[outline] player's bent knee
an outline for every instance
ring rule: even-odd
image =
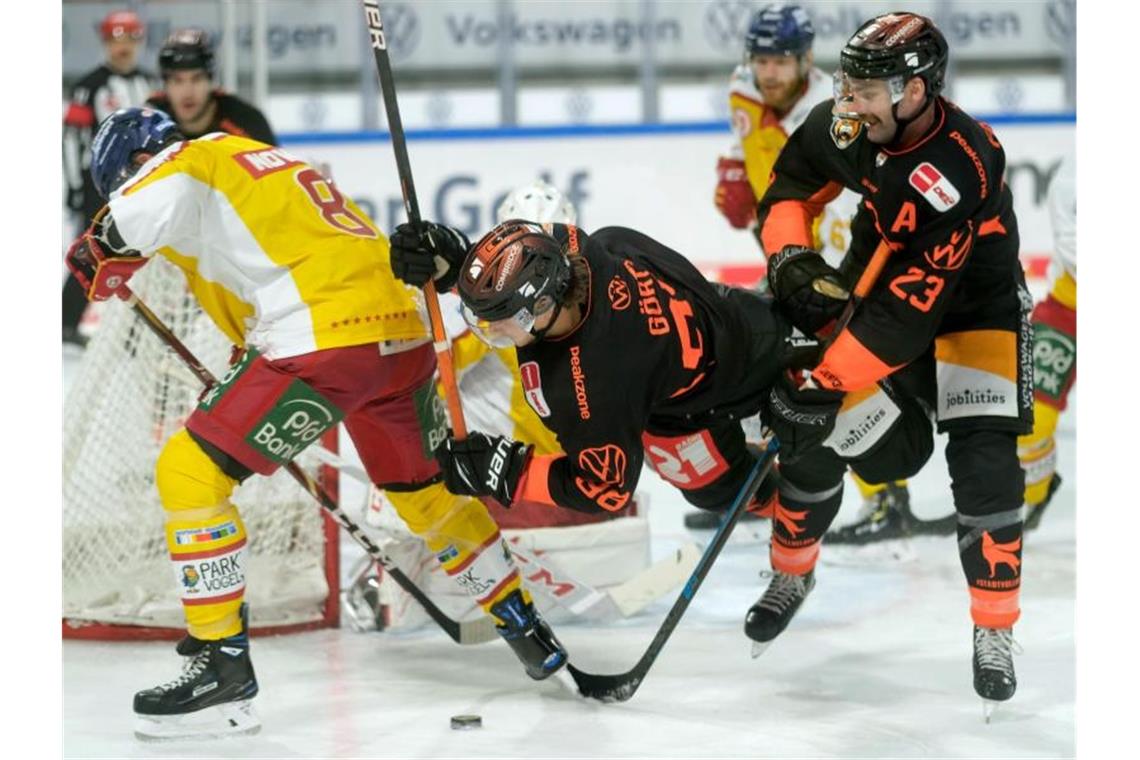
[[[429,541],[449,539],[461,539],[467,542],[481,540],[491,533],[497,532],[497,527],[482,503],[469,497],[454,495],[448,491],[442,482],[435,482],[410,490],[386,490],[387,495],[399,515],[413,532]]]
[[[924,467],[934,451],[933,426],[925,414],[904,414],[894,430],[890,431],[883,442],[870,454],[863,458],[851,461],[851,469],[867,483],[883,483],[906,479],[914,476]]]
[[[183,428],[173,435],[163,447],[156,464],[156,485],[164,510],[175,511],[212,507],[227,502],[237,482],[223,471],[190,436]]]

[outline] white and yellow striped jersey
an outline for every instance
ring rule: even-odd
[[[388,241],[362,211],[314,168],[281,149],[242,137],[219,133],[170,146],[141,167],[136,175],[109,198],[110,214],[126,244],[148,256],[159,253],[184,271],[190,290],[220,329],[238,346],[253,345],[271,360],[325,349],[381,341],[423,339],[428,333],[417,311],[412,289],[396,280],[390,270]]]
[[[806,91],[782,118],[766,105],[755,83],[751,67],[747,64],[739,64],[732,74],[729,95],[731,122],[735,138],[729,152],[731,157],[744,161],[747,176],[757,199],[761,199],[768,188],[773,167],[790,134],[803,123],[811,109],[822,101],[833,99],[832,79],[813,66],[809,71]],[[827,206],[813,228],[817,250],[821,250],[828,263],[836,266],[845,254],[850,241],[850,222],[857,208],[858,195],[846,189]]]

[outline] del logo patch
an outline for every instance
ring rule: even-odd
[[[548,417],[552,414],[542,392],[539,367],[536,362],[531,361],[520,365],[519,370],[525,397],[532,409],[541,417]]]
[[[949,210],[959,202],[960,194],[953,184],[929,162],[923,162],[914,169],[910,175],[909,182],[937,211],[944,212]]]

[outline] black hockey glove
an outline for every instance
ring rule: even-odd
[[[421,221],[417,227],[408,222],[397,226],[390,239],[390,264],[395,277],[408,284],[421,288],[430,280],[434,280],[438,291],[442,292],[450,290],[458,280],[459,268],[469,248],[469,241],[462,232],[449,227],[431,222]]]
[[[808,248],[788,245],[768,260],[768,278],[771,290],[793,324],[807,335],[813,335],[839,317],[847,303],[850,294],[839,272],[825,262],[818,252]]]
[[[458,440],[449,436],[435,451],[435,456],[440,465],[446,487],[453,494],[475,496],[493,496],[503,507],[509,507],[516,496],[518,483],[534,447],[500,436],[493,437],[480,432],[473,432],[466,439]]]
[[[779,455],[782,462],[790,464],[823,443],[833,430],[844,393],[837,391],[816,388],[804,389],[795,388],[787,375],[782,374],[780,379],[770,392],[764,420],[779,441]]]

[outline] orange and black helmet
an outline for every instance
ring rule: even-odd
[[[848,77],[857,79],[922,78],[926,84],[928,97],[936,97],[944,89],[949,50],[946,39],[929,18],[909,12],[893,12],[880,15],[864,23],[847,42],[840,54],[840,69]]]
[[[532,318],[559,304],[569,288],[571,276],[569,259],[559,242],[539,225],[513,218],[497,225],[472,246],[463,263],[458,282],[458,290],[464,305],[478,318],[492,322],[514,317],[524,310]]]

